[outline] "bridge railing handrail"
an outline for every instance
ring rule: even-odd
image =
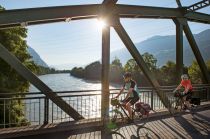
[[[6,96],[10,96],[15,95],[22,96],[35,95],[39,95],[39,94],[43,95],[43,93],[41,92],[29,92],[13,93],[15,92],[10,93],[10,92],[8,93],[0,92],[0,95],[1,97]],[[66,91],[52,91],[58,94],[73,93],[77,93],[92,92],[98,92],[102,90],[98,89],[99,90],[82,90]],[[209,88],[210,86],[210,84],[193,84],[193,87],[194,89],[199,88]],[[167,90],[169,91],[175,88],[176,86],[177,88],[177,85],[173,85],[171,86],[162,86],[159,88],[160,90],[167,91]],[[155,88],[153,87],[137,87],[141,90],[148,90],[152,91],[150,90],[155,90]],[[121,89],[119,88],[115,88],[117,89],[110,89],[110,91],[119,90]]]
[[[0,93],[0,106],[3,111],[8,111],[10,114],[4,114],[4,122],[0,124],[0,126],[6,127],[6,126],[10,127],[11,125],[15,124],[15,121],[11,120],[9,115],[12,114],[8,110],[12,107],[14,101],[14,104],[18,103],[18,105],[22,105],[24,109],[24,114],[27,119],[30,123],[37,124],[41,124],[42,121],[47,122],[49,121],[54,122],[62,122],[63,120],[72,121],[71,117],[66,116],[58,107],[43,94],[40,92],[27,92],[23,93]],[[55,91],[58,95],[58,96],[64,98],[67,103],[75,108],[79,112],[87,118],[92,118],[100,116],[101,106],[101,90],[77,90],[75,91]],[[156,93],[156,89],[152,87],[139,87],[140,91],[140,100],[151,105],[151,108],[155,111],[163,110],[165,108],[161,101]],[[210,99],[210,84],[206,84],[204,85],[194,85],[194,90],[196,94],[201,95],[202,101],[206,101]],[[174,86],[161,86],[160,88],[172,101],[175,99],[171,93],[176,88],[175,84]],[[119,92],[119,88],[114,89],[110,89],[110,98]],[[6,122],[6,116],[9,116],[9,123]],[[120,99],[124,99],[126,92],[125,94],[120,96]],[[109,109],[112,109],[111,105]],[[43,115],[45,115],[44,117],[43,119]]]

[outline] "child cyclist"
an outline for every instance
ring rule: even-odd
[[[192,96],[192,90],[193,90],[191,82],[189,79],[188,75],[187,74],[183,74],[181,77],[181,80],[182,78],[180,85],[173,91],[175,92],[181,88],[183,85],[184,89],[184,93],[183,91],[182,94],[181,94],[183,98],[184,102],[185,110],[187,107],[187,111],[186,109],[187,113],[191,107],[190,102],[190,100]]]
[[[124,84],[120,91],[115,98],[118,98],[120,95],[125,89],[128,90],[128,91],[124,100],[123,101],[126,110],[128,111],[130,119],[132,119],[132,110],[131,106],[135,104],[139,99],[139,93],[136,82],[132,79],[131,74],[130,72],[126,72],[123,77],[124,79]]]

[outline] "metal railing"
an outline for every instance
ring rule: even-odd
[[[33,93],[1,93],[0,104],[0,127],[3,128],[16,126],[31,125],[39,125],[45,123],[55,123],[67,121],[72,121],[74,120],[70,117],[58,107],[48,99],[40,92],[35,92]],[[60,96],[69,104],[87,119],[92,118],[99,118],[101,113],[101,90],[84,90],[80,91],[71,91],[55,92]],[[164,105],[162,103],[156,93],[155,89],[150,87],[140,87],[140,101],[150,104],[153,110],[157,111],[165,109]],[[194,85],[194,96],[199,96],[202,101],[206,101],[210,99],[210,85]],[[174,98],[172,92],[176,86],[164,86],[160,88],[167,96],[172,102]],[[110,92],[110,99],[120,90],[118,89],[111,89]],[[120,99],[124,99],[125,94],[120,96]],[[112,110],[112,106],[110,104],[110,111]]]

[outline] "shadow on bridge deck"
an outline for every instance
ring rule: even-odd
[[[193,138],[197,139],[206,138],[210,138],[210,106],[209,104],[204,107],[199,108],[193,115],[189,113],[181,113],[174,116],[167,114],[156,116],[151,117],[146,124],[145,127],[149,128],[153,132],[147,132],[150,130],[145,129],[139,130],[140,136],[144,136],[143,138],[161,138],[169,139],[173,138],[175,139],[180,138],[184,138],[188,139]],[[90,120],[83,122],[85,121],[66,123],[54,124],[50,124],[43,126],[34,126],[17,128],[3,129],[0,130],[0,138],[9,138],[26,139],[30,138],[31,139],[44,139],[48,138],[53,139],[97,139],[101,138],[102,123],[100,123],[100,119],[93,119],[91,122]],[[118,131],[119,134],[111,134],[111,138],[115,139],[115,138],[119,139],[123,137],[126,139],[130,139],[132,137],[137,136],[137,126],[131,124],[127,124],[120,128]]]

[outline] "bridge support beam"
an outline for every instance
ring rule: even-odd
[[[106,127],[107,129],[107,124],[109,120],[109,94],[110,96],[109,87],[109,81],[110,57],[110,28],[109,26],[105,26],[107,27],[103,28],[102,35],[102,72],[101,77],[102,87],[101,110],[101,116],[104,128],[103,128],[104,130],[102,132],[102,139],[107,139],[109,135],[107,132]]]
[[[45,94],[47,98],[48,98],[53,102],[65,112],[75,120],[79,120],[84,118],[75,110],[60,97],[54,92],[44,83],[35,75],[28,69],[13,55],[1,44],[0,45],[0,58],[1,58],[5,61],[13,68],[24,78],[34,85],[37,88],[44,94]]]
[[[147,66],[142,57],[135,46],[131,39],[125,30],[119,20],[118,23],[114,28],[115,30],[121,39],[128,50],[139,66],[147,78],[150,82],[153,87],[156,88],[156,91],[160,99],[166,108],[168,108],[169,112],[172,113],[174,113],[173,112],[170,101],[169,100],[167,96],[160,90],[160,86],[158,82],[155,78],[155,77],[152,72],[151,73]]]
[[[177,80],[177,84],[180,80],[180,78],[183,73],[184,64],[183,63],[183,27],[182,23],[178,21],[180,19],[175,19],[173,20],[176,26],[176,66]]]
[[[184,20],[184,24],[185,23],[183,27],[184,31],[190,45],[193,52],[198,63],[200,68],[203,75],[203,76],[205,83],[210,83],[210,76],[208,72],[207,67],[203,59],[197,44],[192,33],[190,28],[187,22],[187,20]]]

